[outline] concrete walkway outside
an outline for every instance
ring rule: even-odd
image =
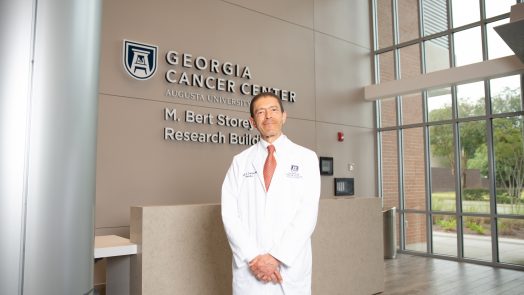
[[[464,257],[474,259],[488,261],[492,261],[491,246],[491,236],[485,236],[466,234],[464,236]],[[524,240],[507,238],[499,238],[499,257],[501,263],[524,265]],[[438,254],[453,256],[457,256],[457,233],[433,232],[433,253]],[[406,245],[406,249],[411,250],[425,252],[426,250],[426,243],[418,243]]]

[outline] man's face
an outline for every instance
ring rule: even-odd
[[[254,126],[260,133],[263,139],[270,143],[277,139],[281,135],[283,126],[286,120],[287,114],[281,110],[279,103],[276,98],[270,96],[266,96],[260,98],[256,100],[253,107],[254,117],[249,119]]]

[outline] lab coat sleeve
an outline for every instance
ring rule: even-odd
[[[302,191],[301,201],[292,221],[284,231],[284,233],[269,252],[274,257],[288,267],[292,267],[295,260],[300,251],[297,249],[303,249],[307,244],[305,243],[310,243],[310,239],[316,225],[320,193],[320,176],[317,157],[315,153],[311,152],[307,157],[307,172],[304,176],[304,188]]]
[[[227,173],[222,186],[221,205],[221,211],[222,219],[227,237],[231,248],[236,266],[239,267],[248,263],[258,255],[260,254],[255,242],[250,237],[246,226],[242,224],[239,214],[238,205],[237,201],[240,196],[239,182],[241,182],[238,164],[234,159]]]

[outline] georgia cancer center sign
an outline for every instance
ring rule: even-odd
[[[284,89],[259,85],[251,82],[252,76],[251,69],[247,66],[219,60],[202,56],[194,56],[189,53],[180,53],[174,50],[167,50],[164,56],[167,69],[163,75],[169,86],[164,91],[164,96],[207,103],[224,104],[245,108],[249,107],[250,101],[253,96],[262,92],[272,92],[284,102],[292,103],[296,102],[296,92]],[[158,62],[159,46],[124,39],[122,57],[124,69],[130,77],[140,81],[151,79],[155,74],[158,68]],[[258,142],[260,136],[247,133],[230,132],[226,135],[220,131],[215,133],[197,132],[191,132],[183,130],[177,130],[171,127],[164,127],[164,140],[209,143],[224,143],[246,145],[250,145]],[[221,114],[205,114],[202,120],[194,119],[190,114],[196,113],[191,110],[183,110],[184,116],[176,117],[176,109],[165,108],[165,112],[164,120],[175,123],[181,120],[187,124],[215,125],[220,127],[239,128],[245,131],[251,131],[254,127],[244,121]],[[211,90],[213,94],[201,94],[196,91],[186,90],[191,88]]]
[[[292,103],[296,102],[296,92],[289,90],[255,84],[250,82],[252,75],[250,68],[246,66],[232,63],[227,61],[223,62],[219,60],[202,56],[194,56],[190,53],[182,53],[172,50],[168,50],[165,54],[165,61],[169,68],[164,74],[165,79],[169,84],[194,87],[207,89],[231,95],[247,95],[251,97],[262,92],[271,92],[278,96],[282,101],[286,101]],[[124,67],[129,75],[138,80],[146,80],[150,78],[154,75],[157,68],[157,64],[158,46],[128,40],[124,40],[123,45],[123,55]],[[168,88],[166,91],[166,96],[180,96],[176,89]],[[247,80],[239,85],[233,78]],[[196,96],[195,100],[200,99]]]

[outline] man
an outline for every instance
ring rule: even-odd
[[[222,217],[225,229],[233,254],[233,295],[248,295],[267,294],[304,295],[311,294],[312,253],[310,239],[316,224],[320,191],[320,176],[317,155],[312,151],[291,142],[281,131],[287,116],[280,100],[272,93],[261,93],[253,98],[250,106],[251,122],[261,135],[261,141],[235,156],[225,178],[222,188]]]

